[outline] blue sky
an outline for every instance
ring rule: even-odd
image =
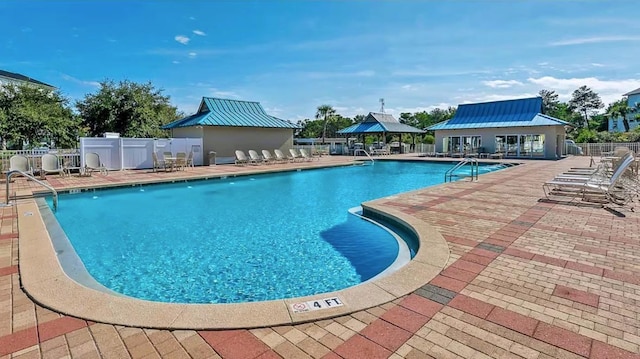
[[[345,117],[380,110],[379,98],[385,98],[385,111],[396,115],[464,103],[533,96],[541,89],[555,90],[565,102],[576,88],[586,84],[600,94],[605,103],[613,102],[627,92],[640,87],[640,9],[635,1],[325,1],[54,1],[5,0],[0,2],[0,69],[23,74],[58,87],[63,94],[74,101],[98,90],[98,82],[106,79],[150,82],[170,97],[172,104],[189,115],[196,110],[202,96],[208,96],[258,101],[274,116],[294,121],[313,117],[318,105],[329,104]]]

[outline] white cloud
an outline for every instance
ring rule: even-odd
[[[376,75],[375,71],[371,70],[360,70],[362,71],[348,72],[318,72],[314,71],[310,72],[303,72],[298,75],[305,77],[312,79],[329,79],[336,78],[359,77],[372,77]]]
[[[590,64],[594,67],[605,67],[605,65],[600,63],[592,63]]]
[[[509,88],[515,86],[522,86],[523,84],[522,82],[515,80],[493,80],[491,81],[483,81],[483,84],[489,87],[494,88]]]
[[[197,55],[197,53],[195,52],[189,52],[188,54],[189,58],[195,58]]]
[[[178,64],[181,62],[179,61],[175,60],[171,62],[174,64]]]
[[[530,78],[526,80],[533,84],[538,85],[542,88],[555,91],[558,93],[560,101],[568,101],[571,97],[572,92],[582,86],[586,86],[590,88],[599,95],[605,104],[611,103],[620,99],[623,94],[640,87],[640,79],[606,80],[601,80],[595,77],[575,78],[557,78],[550,76],[545,76],[538,78]]]
[[[206,33],[200,30],[193,30],[193,33],[200,36],[206,36]]]
[[[213,96],[221,98],[236,99],[240,99],[241,97],[240,95],[235,92],[231,91],[225,91],[213,88],[209,90],[211,91],[210,92]]]
[[[627,42],[640,41],[640,36],[595,36],[593,37],[577,38],[557,41],[549,43],[550,46],[567,46],[587,44],[595,43],[614,42]]]
[[[176,35],[174,39],[178,42],[182,44],[187,45],[189,43],[190,39],[188,37],[181,35]]]
[[[100,83],[96,81],[91,81],[81,80],[72,76],[66,74],[62,74],[62,79],[82,85],[87,86],[99,88],[100,87]]]

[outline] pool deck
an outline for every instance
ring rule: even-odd
[[[459,181],[373,201],[371,205],[379,210],[403,214],[412,224],[421,223],[437,230],[446,242],[450,253],[444,269],[434,277],[430,274],[421,288],[386,303],[345,315],[301,324],[230,330],[159,330],[97,323],[63,315],[34,303],[22,289],[20,275],[23,270],[18,255],[21,238],[28,236],[18,229],[19,207],[33,205],[32,199],[18,201],[19,205],[0,209],[0,358],[190,358],[580,358],[640,358],[640,216],[626,208],[605,209],[598,206],[578,206],[543,201],[542,183],[570,167],[585,167],[589,165],[588,157],[571,157],[560,161],[522,161],[521,165],[481,176],[478,182]],[[103,176],[62,178],[48,175],[48,182],[56,188],[63,189],[199,178],[349,163],[353,157],[325,157],[320,161],[296,164],[239,167],[230,165],[189,169],[183,172],[157,173],[146,171],[122,171]],[[11,188],[26,190],[38,188],[31,182],[16,178]],[[388,158],[419,159],[408,155]],[[416,273],[414,277],[419,279],[426,274]],[[23,259],[31,253],[21,253]]]

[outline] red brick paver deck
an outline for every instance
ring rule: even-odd
[[[438,229],[447,240],[451,254],[447,268],[414,293],[386,304],[346,316],[297,325],[226,331],[153,330],[95,323],[53,312],[31,301],[20,287],[17,216],[14,207],[0,208],[0,359],[21,358],[403,358],[640,358],[640,216],[626,208],[605,209],[599,206],[570,205],[543,201],[541,184],[569,167],[585,167],[589,159],[576,157],[555,162],[531,161],[503,171],[481,176],[478,182],[460,181],[382,200],[387,205],[419,219]],[[126,171],[88,178],[50,178],[56,188],[73,188],[235,174],[266,170],[267,166],[255,167],[218,166],[197,168],[177,173],[154,173],[143,171]],[[16,178],[12,189],[29,189],[35,184]],[[345,158],[324,158],[321,164],[345,162]]]

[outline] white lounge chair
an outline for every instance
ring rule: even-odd
[[[10,157],[9,164],[9,172],[14,171],[19,171],[27,174],[33,176],[33,170],[27,157],[23,155],[14,155]]]
[[[283,152],[279,149],[276,149],[275,148],[274,153],[276,157],[276,161],[281,162],[289,162],[294,160],[291,157],[287,156],[285,156]]]
[[[270,164],[272,164],[276,162],[277,161],[275,157],[267,150],[262,150],[262,155],[265,161],[265,163]]]
[[[256,164],[261,164],[266,163],[266,160],[261,156],[254,150],[249,150],[249,152],[250,162]]]
[[[580,199],[587,202],[612,203],[619,205],[623,205],[629,202],[637,194],[635,190],[625,185],[622,176],[629,168],[635,159],[632,155],[627,155],[624,159],[614,173],[608,178],[597,176],[583,180],[572,180],[556,179],[544,183],[543,188],[546,198],[553,200],[562,199],[571,201],[575,199]]]
[[[296,149],[292,148],[288,150],[290,151],[291,157],[293,161],[294,162],[300,162],[304,160],[304,159],[299,153]]]
[[[300,154],[303,159],[304,160],[308,161],[312,161],[313,159],[313,157],[309,155],[305,149],[300,149]]]
[[[84,174],[91,175],[93,171],[98,171],[102,175],[108,175],[108,171],[106,167],[101,163],[98,153],[85,153],[85,163]]]
[[[235,163],[236,165],[240,165],[245,166],[243,165],[249,164],[250,160],[242,150],[236,150],[235,153],[236,158]]]
[[[66,169],[62,166],[59,159],[57,155],[51,154],[44,154],[41,159],[41,166],[40,175],[42,179],[46,179],[46,174],[53,173],[58,173],[62,177],[66,177],[67,173]]]

